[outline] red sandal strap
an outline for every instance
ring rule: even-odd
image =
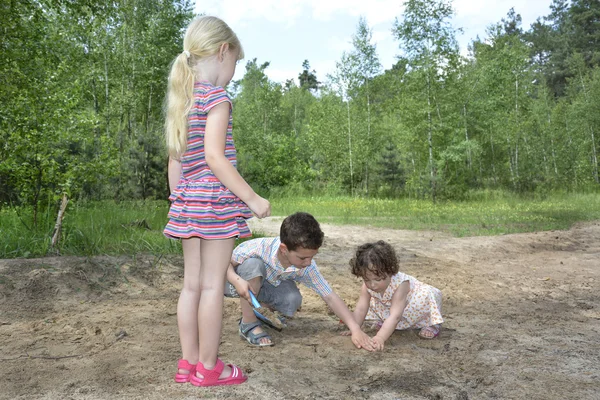
[[[203,376],[202,381],[204,384],[208,384],[212,383],[217,382],[225,366],[223,362],[219,359],[217,359],[216,364],[214,368],[210,370],[205,368],[203,364],[200,361],[196,366],[196,371]]]
[[[194,364],[190,364],[187,360],[183,359],[179,359],[181,360],[178,360],[177,367],[179,369],[189,370],[190,371],[194,369],[195,367],[195,365]]]

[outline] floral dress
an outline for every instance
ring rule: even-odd
[[[392,276],[391,281],[384,293],[378,293],[371,290],[367,289],[371,297],[369,308],[366,319],[379,322],[383,322],[389,317],[392,301],[392,296],[403,281],[409,281],[410,285],[410,290],[407,296],[407,304],[402,315],[402,318],[396,327],[397,330],[401,330],[413,328],[422,328],[443,323],[441,307],[442,297],[441,290],[421,282],[409,275],[400,272]]]

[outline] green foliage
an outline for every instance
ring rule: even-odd
[[[528,32],[521,27],[521,18],[512,8],[504,19],[489,27],[485,38],[474,40],[466,57],[460,55],[455,39],[456,29],[450,24],[452,1],[409,0],[393,28],[400,56],[396,65],[383,73],[367,20],[360,17],[350,50],[340,56],[335,72],[322,84],[306,59],[298,73],[299,87],[291,78],[283,85],[267,78],[269,62],[247,61],[245,77],[229,86],[234,100],[234,131],[240,174],[264,196],[289,193],[342,195],[441,201],[467,199],[473,191],[508,190],[522,195],[551,193],[558,189],[576,192],[595,192],[600,184],[600,95],[598,2],[554,0],[549,15],[538,20]],[[137,0],[106,2],[39,1],[9,1],[0,5],[2,63],[0,73],[0,209],[18,207],[29,230],[49,235],[58,203],[64,192],[74,201],[165,199],[168,193],[166,181],[167,158],[163,143],[161,110],[169,65],[181,49],[182,32],[193,16],[191,1]]]
[[[0,149],[0,203],[32,206],[34,226],[37,222],[38,209],[51,205],[65,193],[74,198],[136,198],[165,197],[166,185],[162,138],[161,106],[166,84],[166,76],[171,59],[180,51],[181,32],[192,16],[190,2],[148,1],[118,1],[100,4],[92,2],[66,2],[53,0],[42,2],[31,1],[3,3],[2,24],[3,28],[2,43],[4,63],[0,68],[3,84],[1,88],[0,135],[4,144]]]

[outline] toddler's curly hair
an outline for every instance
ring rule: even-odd
[[[381,240],[376,242],[363,244],[357,248],[355,255],[350,261],[351,273],[356,276],[362,278],[366,276],[367,270],[378,277],[383,278],[396,274],[399,270],[399,263],[395,251],[391,245]]]

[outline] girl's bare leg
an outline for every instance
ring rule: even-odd
[[[199,238],[182,239],[184,262],[184,278],[183,287],[178,300],[177,309],[177,317],[180,341],[182,350],[182,358],[195,365],[198,361],[199,348],[198,325],[198,307],[200,302],[201,290],[200,272],[201,268],[201,262],[200,253],[201,247]],[[187,373],[188,371],[179,369],[179,373]]]
[[[217,356],[221,335],[224,297],[223,293],[226,277],[226,272],[230,262],[235,240],[235,238],[219,240],[201,240],[200,251],[201,266],[199,277],[201,295],[198,310],[197,318],[199,337],[198,361],[202,362],[206,369],[213,369],[216,364]],[[230,376],[231,368],[226,366],[221,374],[221,378]]]

